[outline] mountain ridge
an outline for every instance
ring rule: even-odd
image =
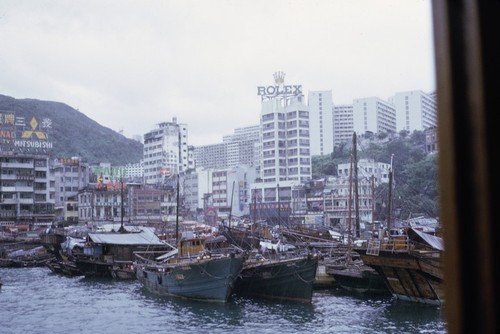
[[[77,156],[81,157],[83,161],[93,164],[97,164],[101,162],[108,162],[116,166],[140,162],[143,154],[143,144],[135,140],[127,138],[121,134],[111,129],[101,125],[76,109],[62,102],[41,100],[28,98],[20,99],[0,94],[0,113],[13,113],[18,117],[23,117],[27,118],[32,116],[48,118],[52,120],[52,137],[53,147],[49,155],[53,158],[67,158]]]

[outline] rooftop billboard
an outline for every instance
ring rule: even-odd
[[[32,116],[27,117],[23,116],[16,116],[15,112],[11,111],[0,110],[0,152],[13,152],[31,154],[47,154],[52,150],[53,146],[51,138],[52,124],[52,120],[48,118]]]

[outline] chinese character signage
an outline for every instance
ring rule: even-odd
[[[33,154],[47,154],[54,147],[51,138],[52,122],[50,118],[30,116],[28,117],[22,116],[18,116],[12,111],[0,110],[0,151],[4,151]]]
[[[118,181],[122,181],[127,176],[126,169],[122,167],[113,167],[93,166],[90,177],[90,181],[103,184],[112,183]]]

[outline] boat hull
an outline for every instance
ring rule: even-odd
[[[243,257],[234,255],[215,258],[195,260],[184,263],[168,264],[150,264],[136,263],[136,276],[140,283],[149,291],[159,295],[180,297],[188,299],[219,302],[223,303],[227,302],[233,290],[235,280],[240,273],[243,266]]]
[[[68,276],[81,276],[83,275],[78,269],[76,265],[73,261],[66,260],[62,260],[54,259],[54,260],[47,263],[47,266],[53,273],[58,274],[62,274]]]
[[[442,271],[440,258],[427,258],[416,255],[406,251],[380,251],[379,255],[368,255],[365,253],[361,253],[362,262],[376,270],[383,278],[392,295],[398,299],[429,304],[440,305],[444,303],[444,288]]]
[[[115,263],[110,269],[112,277],[119,280],[134,280],[136,279],[136,275],[134,266],[132,261],[126,261],[128,262],[120,263]]]
[[[247,261],[236,283],[235,292],[237,295],[253,297],[276,300],[301,302],[306,303],[311,303],[315,278],[317,272],[318,258],[313,256],[307,256],[303,257],[275,261],[268,260],[260,261]]]
[[[88,278],[96,277],[105,278],[112,278],[111,270],[112,264],[107,262],[103,262],[98,260],[85,257],[76,258],[75,263],[78,270],[83,275]]]
[[[334,278],[331,274],[327,273],[327,268],[325,264],[321,263],[319,263],[317,269],[315,280],[313,285],[314,289],[326,289],[334,287],[338,284],[337,283]]]
[[[334,269],[329,269],[328,272],[333,277],[340,287],[350,292],[366,294],[389,294],[390,292],[385,283],[384,279],[372,268],[367,266],[362,265],[360,266],[350,266]]]

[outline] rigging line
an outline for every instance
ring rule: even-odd
[[[204,273],[211,278],[219,280],[224,279],[226,279],[230,277],[233,277],[233,275],[221,276],[216,276],[211,274],[204,268],[203,267],[201,272],[202,274]]]
[[[310,279],[312,280],[305,280],[297,271],[294,273],[297,278],[307,284],[308,284],[314,281],[316,279],[314,278]]]

